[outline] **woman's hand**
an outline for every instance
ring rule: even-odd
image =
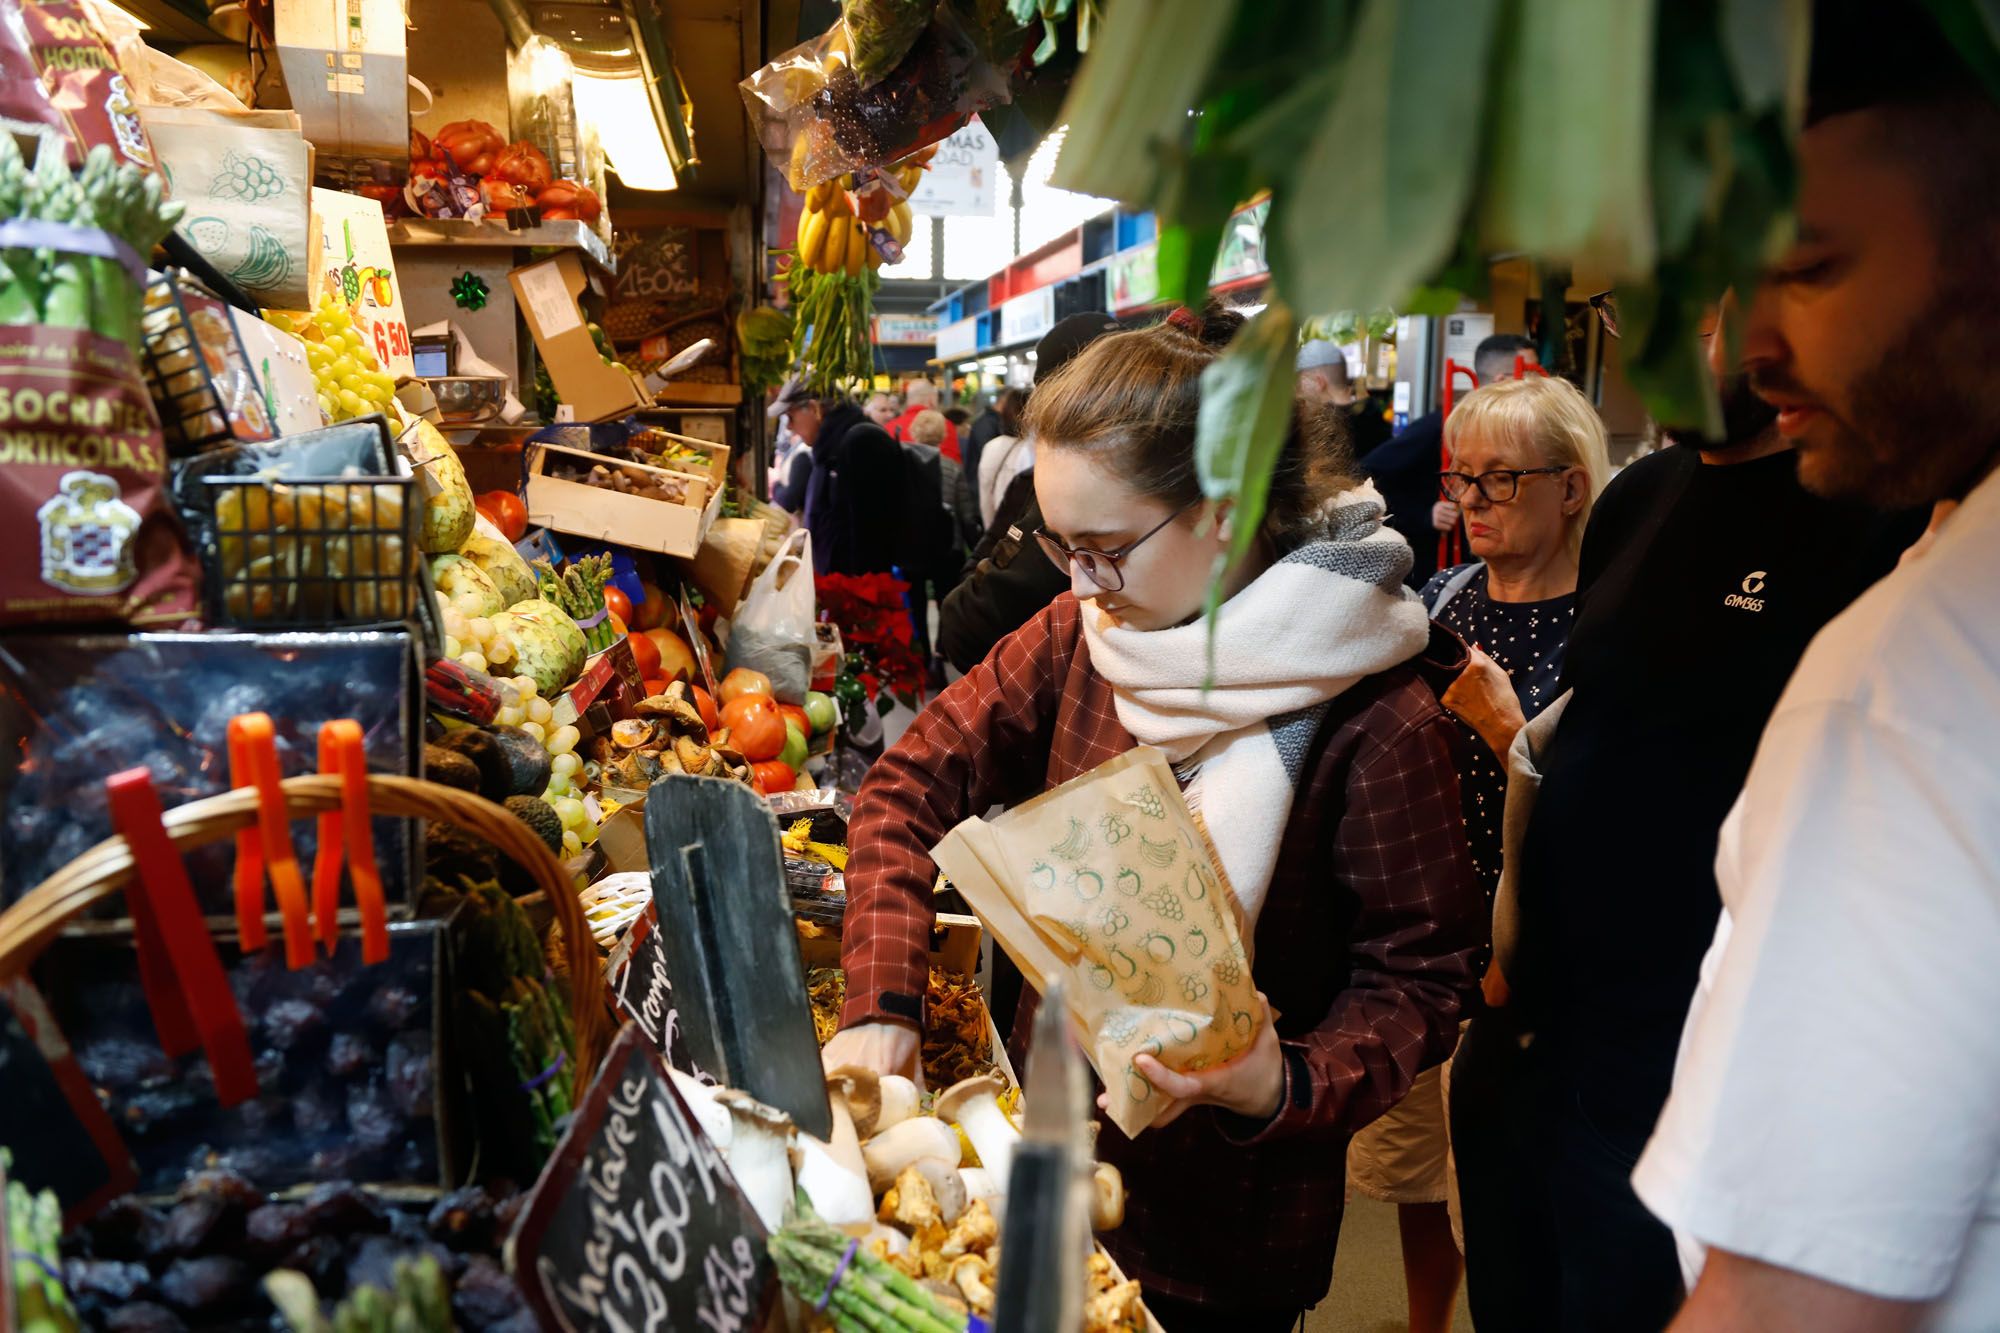
[[[1485,742],[1496,758],[1503,761],[1517,734],[1527,723],[1509,675],[1495,661],[1475,646],[1470,649],[1469,665],[1444,693],[1440,702],[1475,731]]]
[[[1199,1071],[1179,1072],[1168,1068],[1148,1052],[1135,1056],[1135,1067],[1168,1101],[1166,1110],[1153,1121],[1154,1128],[1167,1126],[1193,1105],[1215,1105],[1261,1122],[1275,1116],[1283,1099],[1285,1081],[1283,1055],[1275,1027],[1277,1016],[1262,993],[1258,993],[1267,1015],[1249,1049],[1228,1062]],[[1099,1096],[1099,1107],[1108,1107],[1108,1096]]]
[[[1440,500],[1434,503],[1431,513],[1432,526],[1440,532],[1449,533],[1457,528],[1460,518],[1460,508],[1454,501]]]
[[[832,1037],[822,1051],[823,1067],[830,1071],[846,1066],[854,1066],[871,1070],[878,1075],[899,1074],[910,1078],[923,1088],[919,1036],[914,1030],[892,1023],[870,1022],[843,1029]]]

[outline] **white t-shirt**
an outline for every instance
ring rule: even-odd
[[[1907,562],[1825,627],[1809,648],[1768,725],[1743,792],[1721,833],[1716,866],[1725,912],[1703,966],[1669,1101],[1632,1180],[1642,1200],[1682,1235],[1684,1259],[1714,1246],[1886,1298],[1940,1301],[1931,1328],[2000,1330],[2000,813],[2000,475],[1979,485],[1922,557]]]

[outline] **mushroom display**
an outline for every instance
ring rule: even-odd
[[[963,1130],[995,1184],[1004,1192],[1014,1148],[1020,1137],[1019,1132],[999,1105],[998,1099],[1006,1087],[997,1074],[987,1073],[959,1082],[938,1097],[933,1110],[938,1118],[955,1123]]]

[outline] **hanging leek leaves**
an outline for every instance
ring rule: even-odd
[[[1490,256],[1523,253],[1549,270],[1576,263],[1618,276],[1625,371],[1655,416],[1669,423],[1713,421],[1718,409],[1696,336],[1703,309],[1729,286],[1745,292],[1785,236],[1794,182],[1792,147],[1802,111],[1811,0],[1329,0],[1304,6],[1256,0],[1112,0],[1063,108],[1069,131],[1051,183],[1158,211],[1160,291],[1168,300],[1200,301],[1231,207],[1268,189],[1272,309],[1319,315],[1384,307],[1439,314],[1484,288]],[[1262,510],[1293,376],[1277,330],[1295,331],[1294,315],[1265,312],[1215,367],[1200,421],[1199,462],[1206,494],[1236,503],[1240,534]],[[1950,30],[1983,38],[1992,69],[2000,64],[1979,0],[1928,0]]]

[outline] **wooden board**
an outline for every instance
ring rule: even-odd
[[[766,1249],[767,1234],[715,1146],[703,1134],[648,1039],[629,1024],[615,1041],[570,1128],[536,1184],[508,1246],[509,1262],[528,1304],[545,1330],[669,1328],[744,1333],[763,1327],[777,1292],[777,1276]]]
[[[645,823],[654,899],[667,956],[666,967],[687,1051],[705,1074],[789,1114],[802,1131],[825,1140],[833,1127],[805,985],[775,816],[764,802],[742,782],[705,778],[674,778],[654,784],[647,794]]]

